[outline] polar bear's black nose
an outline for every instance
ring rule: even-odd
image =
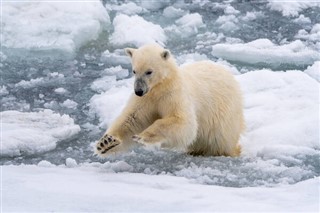
[[[143,95],[143,91],[141,90],[135,90],[135,94],[138,96],[142,96]]]

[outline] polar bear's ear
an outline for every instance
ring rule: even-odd
[[[170,51],[169,50],[165,50],[161,53],[161,57],[165,60],[167,60],[170,56]]]
[[[132,57],[134,52],[136,49],[132,48],[125,48],[125,51],[128,56]]]

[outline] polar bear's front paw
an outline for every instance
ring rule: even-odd
[[[106,134],[100,139],[96,145],[96,152],[98,155],[102,155],[104,154],[111,149],[112,149],[117,146],[121,143],[118,139],[110,135]]]

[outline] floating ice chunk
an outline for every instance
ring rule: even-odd
[[[272,10],[281,12],[283,16],[294,16],[292,17],[298,16],[300,12],[308,8],[313,7],[318,7],[320,6],[320,2],[308,1],[293,0],[284,2],[283,0],[269,0],[268,7]]]
[[[61,87],[54,90],[54,92],[58,94],[64,94],[68,92],[67,90]]]
[[[60,106],[58,102],[56,101],[51,101],[44,104],[44,106],[45,108],[50,109],[58,109]]]
[[[251,21],[256,20],[256,19],[264,16],[262,12],[260,11],[258,12],[247,12],[245,16],[240,18],[242,19],[242,20],[247,22]]]
[[[177,63],[181,65],[192,63],[197,61],[208,60],[208,57],[206,55],[197,53],[190,53],[188,54],[184,54],[180,55],[177,57],[176,58]]]
[[[67,115],[59,115],[50,110],[45,110],[40,112],[32,112],[26,113],[15,111],[7,111],[1,112],[2,116],[2,131],[1,152],[3,156],[11,156],[29,155],[44,152],[55,149],[57,143],[63,140],[65,140],[75,135],[80,131],[80,127],[74,124],[74,120]]]
[[[25,88],[25,89],[39,86],[43,84],[44,84],[45,79],[43,77],[39,77],[39,78],[32,79],[29,81],[28,81],[23,80],[19,82],[14,86],[18,87],[22,87]]]
[[[145,20],[141,17],[136,15],[131,17],[126,15],[120,15],[116,16],[113,21],[114,28],[114,32],[111,36],[110,41],[112,44],[120,46],[129,45],[134,45],[138,47],[144,44],[150,43],[154,43],[156,42],[162,45],[166,42],[166,37],[163,29],[158,25],[152,23]]]
[[[109,90],[115,84],[116,80],[116,76],[105,76],[103,77],[98,79],[93,82],[90,88],[95,91],[100,93]]]
[[[87,42],[96,39],[102,30],[111,24],[107,11],[99,0],[93,0],[86,2],[63,2],[59,1],[41,2],[37,1],[29,2],[11,2],[7,1],[2,3],[2,30],[1,43],[4,48],[16,49],[39,50],[57,50],[72,53],[78,48]]]
[[[307,24],[311,23],[311,21],[309,17],[305,17],[302,13],[299,17],[294,19],[293,22],[301,24]]]
[[[129,74],[128,70],[123,68],[121,67],[123,66],[118,66],[114,67],[107,68],[101,73],[108,75],[114,75],[118,78],[116,79],[122,79],[128,76]]]
[[[298,33],[295,37],[295,38],[304,39],[302,40],[307,40],[315,42],[317,41],[320,42],[320,24],[315,24],[311,30],[309,34],[306,30],[303,29],[298,31]]]
[[[0,96],[4,96],[8,94],[9,94],[9,93],[6,86],[2,85],[4,86],[0,86]]]
[[[148,9],[146,10],[156,11],[165,7],[171,4],[171,1],[170,0],[154,1],[147,1],[143,0],[145,1],[141,1],[141,5],[142,7]]]
[[[53,72],[48,74],[47,77],[41,77],[33,79],[27,80],[29,81],[23,80],[14,85],[17,87],[21,87],[25,89],[28,89],[41,86],[46,86],[50,85],[55,84],[64,80],[64,75],[57,72]]]
[[[190,28],[191,29],[195,29],[195,30],[200,27],[204,26],[203,19],[202,21],[202,16],[198,13],[190,13],[192,14],[187,14],[180,18],[181,19],[176,20],[176,24],[177,24],[183,28],[187,28],[186,29]],[[189,31],[188,29],[187,31]]]
[[[76,109],[78,104],[78,103],[75,102],[75,101],[68,99],[66,100],[62,103],[60,104],[63,108],[64,107],[71,109]]]
[[[309,75],[309,76],[313,78],[319,82],[320,82],[320,61],[316,61],[313,65],[308,67],[304,72]]]
[[[227,5],[225,9],[224,8],[224,13],[229,15],[232,14],[238,14],[241,12],[235,9],[235,8],[230,5]]]
[[[109,50],[104,51],[101,56],[101,61],[107,62],[107,63],[112,65],[115,66],[120,64],[123,65],[127,65],[127,66],[131,64],[130,59],[125,53],[123,49],[118,49],[111,53],[110,54]]]
[[[170,7],[166,7],[163,12],[163,15],[168,18],[177,18],[182,16],[186,14],[186,11],[182,10],[183,9],[176,8],[172,6],[168,6]]]
[[[248,43],[240,44],[217,44],[212,47],[212,55],[218,57],[228,60],[241,62],[249,64],[256,64],[260,63],[274,66],[278,66],[282,64],[299,65],[311,65],[316,61],[320,59],[320,53],[316,51],[309,48],[299,40],[294,41],[290,43],[279,46],[273,43],[267,39],[259,39]]]
[[[119,5],[111,5],[111,6],[107,4],[106,7],[109,10],[113,10],[123,14],[130,15],[145,13],[146,11],[147,10],[137,5],[133,2],[128,2],[130,3],[126,3]]]
[[[166,31],[170,32],[168,33],[173,33],[179,37],[187,37],[198,33],[198,29],[205,26],[205,25],[202,20],[202,16],[200,14],[196,13],[191,13],[193,14],[187,14],[175,21],[176,25],[173,25],[166,27]]]
[[[305,147],[311,150],[320,149],[319,138],[319,97],[318,95],[319,83],[301,71],[276,72],[265,70],[260,71],[250,72],[236,76],[241,85],[242,90],[244,94],[245,103],[244,108],[247,130],[242,141],[244,153],[257,155],[257,152],[268,156],[269,152],[264,154],[263,149],[267,147],[277,150],[281,148],[281,155],[290,155],[289,150],[295,147]]]
[[[239,29],[239,27],[237,25],[238,21],[239,22],[238,18],[234,15],[222,15],[224,16],[219,16],[219,17],[216,21],[216,23],[220,25],[220,29],[227,31],[234,31]]]
[[[75,159],[71,158],[67,158],[65,164],[66,162],[66,166],[69,168],[72,168],[77,167],[78,164],[77,163]]]

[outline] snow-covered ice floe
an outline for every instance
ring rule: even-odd
[[[6,1],[1,4],[2,8],[1,19],[1,42],[3,50],[19,50],[23,49],[37,51],[60,51],[72,53],[87,42],[98,38],[99,34],[111,24],[109,16],[101,1],[97,0],[85,1],[87,2],[57,1],[44,2],[38,1]]]
[[[306,9],[313,7],[320,7],[320,3],[316,1],[310,1],[292,0],[288,1],[278,0],[269,0],[268,7],[272,10],[281,12],[283,16],[291,16],[295,17],[299,15],[299,13]]]
[[[141,212],[168,211],[173,212],[184,211],[189,212],[242,211],[247,212],[251,211],[256,212],[260,211],[267,212],[290,212],[294,211],[305,212],[315,212],[319,210],[319,178],[314,178],[292,185],[288,185],[272,188],[260,187],[234,188],[230,187],[212,186],[196,184],[185,178],[165,175],[150,176],[145,174],[123,173],[114,173],[104,169],[104,165],[84,165],[78,166],[69,160],[66,166],[54,166],[48,162],[44,162],[37,166],[33,165],[25,166],[6,166],[2,168],[2,211],[7,212],[12,211],[16,212],[21,211],[32,212],[36,211],[47,212],[83,212],[130,212],[134,211]],[[113,165],[115,169],[126,169],[125,163],[118,162],[117,165]]]
[[[316,61],[320,59],[320,53],[317,51],[307,47],[302,41],[296,40],[290,43],[281,45],[277,45],[273,43],[267,39],[258,39],[249,43],[227,44],[217,44],[212,46],[212,54],[213,56],[222,58],[227,60],[241,62],[247,64],[261,64],[274,67],[277,67],[281,65],[292,65],[299,66],[312,65]]]
[[[128,45],[134,45],[138,47],[144,44],[156,42],[163,45],[166,41],[166,36],[161,26],[145,20],[141,17],[136,15],[132,16],[128,16],[123,14],[119,14],[113,19],[114,31],[110,38],[110,42],[115,45],[121,46]]]
[[[40,153],[55,149],[56,144],[75,135],[80,131],[80,127],[74,123],[73,119],[66,115],[59,115],[50,110],[45,110],[38,112],[29,112],[7,111],[1,112],[1,125],[2,123],[1,132],[2,135],[1,140],[1,155],[11,157],[16,156],[37,154]]]

